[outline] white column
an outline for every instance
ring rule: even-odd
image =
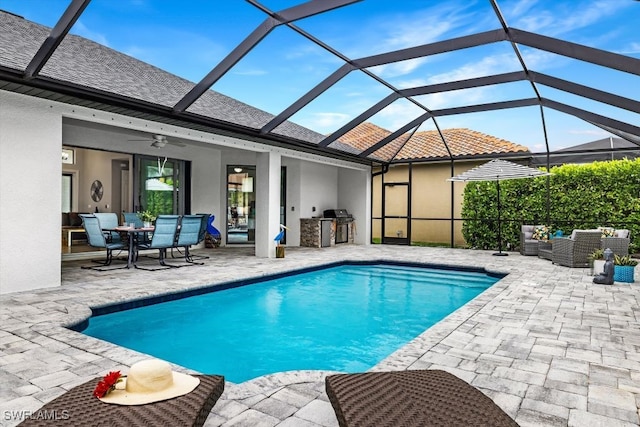
[[[256,157],[256,223],[255,246],[255,256],[260,257],[271,258],[275,257],[275,243],[274,238],[279,233],[280,211],[281,156],[279,153],[267,152],[265,153],[258,153]]]

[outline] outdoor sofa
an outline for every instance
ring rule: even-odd
[[[611,249],[613,253],[620,256],[624,256],[629,254],[630,234],[630,230],[626,229],[615,229],[612,237],[601,237],[601,244],[600,248],[604,250],[607,248]]]

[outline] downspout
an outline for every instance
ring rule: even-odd
[[[385,163],[383,164],[382,165],[382,170],[378,172],[372,173],[372,178],[377,176],[380,175],[387,173],[389,169],[389,163]]]

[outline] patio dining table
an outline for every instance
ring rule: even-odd
[[[155,226],[147,227],[139,227],[139,228],[127,226],[119,226],[114,228],[108,229],[102,229],[105,231],[115,231],[119,233],[126,233],[128,237],[129,246],[128,251],[127,268],[131,268],[134,264],[134,260],[136,259],[137,248],[136,241],[140,233],[152,232],[155,230]]]

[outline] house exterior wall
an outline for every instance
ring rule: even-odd
[[[79,211],[94,211],[95,203],[88,197],[92,180],[99,179],[105,184],[105,194],[99,205],[101,211],[109,210],[106,205],[111,206],[112,161],[119,158],[130,159],[133,153],[192,161],[192,180],[191,207],[193,212],[208,212],[216,214],[216,225],[224,228],[226,203],[226,165],[237,163],[256,164],[258,156],[276,152],[288,170],[287,223],[298,224],[301,216],[321,215],[323,209],[338,207],[339,198],[351,200],[353,212],[369,212],[369,190],[363,189],[367,197],[353,198],[355,183],[339,189],[339,171],[346,170],[345,178],[358,177],[360,183],[371,174],[368,166],[233,138],[56,102],[0,90],[0,293],[59,286],[61,257],[61,148],[67,146],[102,150],[100,158],[108,157],[107,164],[90,168],[69,165],[65,168],[78,176],[75,208]],[[169,145],[157,150],[146,141],[130,141],[131,130],[168,135],[195,142],[184,147]],[[294,228],[288,235],[288,245],[299,245],[299,232]],[[268,230],[278,226],[280,216],[270,213]],[[273,245],[273,236],[264,234],[262,246]],[[365,235],[362,240],[366,245],[370,240],[370,235]],[[361,222],[369,220],[368,215],[362,215]],[[268,185],[269,191],[275,191],[276,186]]]
[[[61,154],[62,138],[60,113],[50,108],[46,101],[0,91],[0,293],[60,286],[61,243],[60,234],[61,190]]]
[[[338,170],[338,200],[337,207],[346,209],[355,218],[355,229],[354,244],[367,244],[370,242],[371,230],[371,223],[370,219],[371,203],[370,199],[371,187],[370,172],[342,168]]]
[[[372,217],[382,218],[383,206],[383,184],[411,182],[410,204],[411,242],[435,243],[449,245],[451,240],[452,195],[453,193],[453,218],[460,218],[465,184],[461,182],[451,183],[446,179],[464,172],[485,162],[483,161],[466,161],[455,163],[452,175],[450,162],[436,163],[414,163],[410,169],[408,164],[393,165],[385,175],[375,176],[372,180],[373,191],[372,200]],[[406,215],[409,201],[405,190],[387,186],[385,201],[385,215]],[[387,237],[396,237],[397,232],[406,228],[406,221],[399,219],[387,219],[385,225],[385,233]],[[462,221],[455,221],[453,225],[454,245],[464,245],[465,241],[462,232]],[[382,238],[382,219],[373,219],[371,223],[373,237],[378,239]]]

